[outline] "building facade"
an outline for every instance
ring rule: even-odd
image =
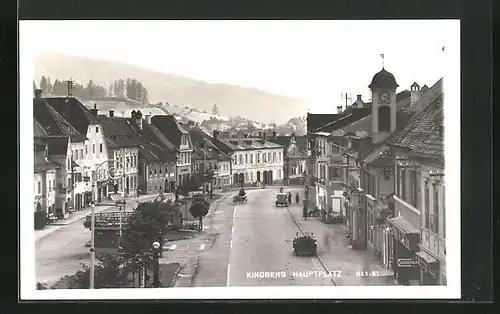
[[[292,184],[304,185],[305,181],[305,176],[307,156],[307,140],[306,136],[295,136],[295,134],[291,134],[290,136],[280,136],[275,132],[273,132],[272,136],[269,137],[269,141],[284,146],[283,179],[285,185],[294,185]]]

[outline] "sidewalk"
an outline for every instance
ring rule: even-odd
[[[86,217],[86,216],[91,214],[91,207],[86,207],[80,211],[75,211],[70,214],[69,218],[65,219],[60,219],[50,224],[46,225],[44,229],[40,230],[35,230],[35,243],[70,224],[80,221]],[[158,194],[150,194],[148,195],[142,195],[138,198],[126,198],[129,202],[130,206],[135,206],[136,202],[143,201],[150,199],[152,200],[158,196]],[[116,205],[112,203],[101,203],[96,205],[94,212],[97,213],[103,212],[109,210],[116,209]],[[168,193],[167,195],[169,198],[170,196]]]
[[[339,270],[343,272],[344,276],[341,280],[342,285],[374,285],[379,284],[383,285],[393,285],[393,271],[376,261],[370,251],[356,250],[352,249],[351,243],[350,239],[345,236],[349,234],[349,229],[346,225],[340,224],[324,224],[319,217],[309,217],[306,221],[302,217],[302,206],[294,204],[289,207],[290,212],[302,231],[307,233],[311,232],[316,235],[318,242],[318,257],[325,266],[331,270]],[[365,272],[370,274],[366,277],[359,276]]]

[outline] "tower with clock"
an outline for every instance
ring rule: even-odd
[[[383,68],[380,72],[376,73],[373,78],[369,87],[372,93],[372,141],[374,145],[382,142],[388,138],[396,129],[396,90],[399,86],[396,81],[394,75],[387,71]]]

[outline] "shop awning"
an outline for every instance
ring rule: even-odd
[[[405,235],[412,234],[420,234],[420,231],[416,228],[402,216],[397,216],[399,217],[390,218],[388,221],[395,227],[402,231]]]

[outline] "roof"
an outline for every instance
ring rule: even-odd
[[[142,158],[147,161],[176,161],[176,150],[173,144],[168,141],[155,127],[144,120],[142,120],[142,130],[136,123],[135,118],[119,118],[121,119],[125,119],[137,137],[140,142],[139,153]]]
[[[300,152],[306,152],[307,150],[307,140],[306,136],[299,136],[292,135],[288,136],[280,136],[272,137],[268,138],[269,141],[282,146],[286,148],[287,147],[289,146],[292,136],[295,138],[295,142]]]
[[[360,108],[351,108],[349,112],[335,120],[331,120],[327,123],[324,124],[313,130],[315,132],[326,132],[330,133],[345,126],[350,124],[367,116],[371,114],[371,106]]]
[[[221,151],[214,143],[214,138],[210,136],[201,130],[196,128],[190,128],[188,131],[190,135],[194,148],[194,153],[193,158],[198,159],[202,158],[215,159],[221,161],[226,161],[231,160],[230,156]],[[203,148],[203,145],[208,145],[205,147],[209,147],[212,149]]]
[[[60,168],[60,165],[49,159],[45,159],[45,154],[38,151],[38,153],[35,152],[34,157],[34,172],[41,172],[43,171],[56,169]]]
[[[107,144],[109,148],[113,148],[136,147],[143,143],[142,142],[137,134],[131,126],[129,121],[125,118],[115,117],[111,118],[103,115],[99,115],[98,118],[100,122],[102,127],[103,133],[105,135]]]
[[[387,145],[383,144],[381,144],[373,149],[363,160],[364,163],[369,164],[391,164],[391,166],[394,162],[392,157],[390,157],[390,149]]]
[[[80,133],[86,135],[90,124],[98,124],[99,122],[96,115],[95,117],[77,98],[73,97],[51,97],[42,99],[46,102],[54,109]]]
[[[47,136],[48,134],[39,122],[34,118],[33,121],[33,133],[35,137]]]
[[[35,143],[41,145],[47,145],[48,149],[50,155],[65,155],[67,154],[69,138],[67,137],[42,137],[34,139]]]
[[[414,115],[410,120],[407,126],[400,131],[394,134],[388,139],[387,144],[391,146],[403,148],[411,150],[413,154],[417,155],[421,157],[432,158],[444,160],[444,142],[443,119],[443,95],[442,93],[437,97],[420,112]]]
[[[385,68],[382,68],[382,70],[374,75],[371,82],[369,86],[370,89],[381,88],[396,88],[399,86],[397,83],[393,74],[385,70]]]
[[[76,128],[57,111],[44,100],[46,99],[39,99],[33,98],[33,115],[36,127],[34,134],[38,136],[44,133],[50,136],[70,136],[73,142],[85,142],[87,130],[83,133],[79,132]],[[43,128],[43,133],[39,128]]]
[[[366,132],[371,135],[372,131],[372,116],[371,114],[354,122],[353,123],[342,128],[345,133],[349,133],[353,132],[354,133],[358,131],[362,131]],[[400,129],[406,125],[410,117],[411,113],[402,111],[397,109],[396,114],[396,130]],[[409,105],[409,100],[408,103]]]
[[[334,121],[338,118],[339,114],[315,114],[307,113],[306,122],[306,129],[308,134],[328,123]]]
[[[158,128],[163,135],[168,138],[168,140],[174,144],[176,148],[180,148],[181,140],[181,135],[186,134],[190,134],[180,125],[175,117],[171,115],[165,116],[155,116],[151,118],[151,123]]]
[[[214,141],[217,146],[223,151],[233,151],[248,150],[252,150],[270,148],[283,148],[283,146],[263,139],[257,138],[245,138],[243,139],[218,139]]]

